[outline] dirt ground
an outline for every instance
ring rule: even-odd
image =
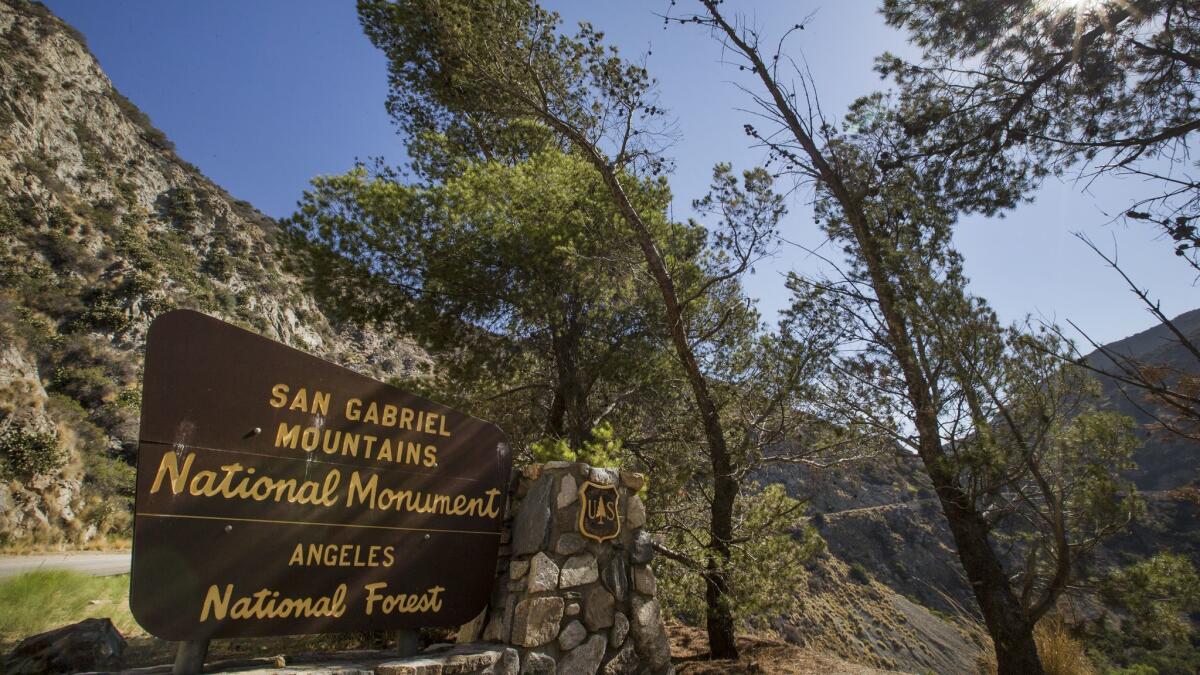
[[[678,675],[759,674],[769,675],[782,674],[861,675],[883,675],[901,672],[882,670],[849,662],[828,655],[815,652],[771,638],[741,635],[738,640],[741,657],[737,662],[726,660],[708,660],[707,636],[702,629],[672,624],[668,629],[673,658]]]

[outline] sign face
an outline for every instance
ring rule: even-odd
[[[135,618],[149,633],[174,642],[215,637],[377,630],[460,625],[482,611],[492,587],[511,462],[507,439],[497,427],[199,313],[175,310],[154,320],[147,341],[137,475],[130,605]]]
[[[579,491],[581,505],[579,523],[579,530],[582,535],[598,542],[616,538],[620,532],[620,522],[618,506],[618,492],[615,485],[601,485],[585,480]]]

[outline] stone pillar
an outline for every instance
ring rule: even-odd
[[[597,469],[581,463],[553,462],[528,467],[514,479],[507,544],[503,549],[482,639],[511,645],[520,656],[520,673],[557,673],[567,675],[673,673],[650,560],[654,551],[644,530],[645,509],[637,494],[644,482],[642,475],[615,469]],[[580,488],[586,482],[615,487],[620,530],[616,537],[598,542],[580,532]]]

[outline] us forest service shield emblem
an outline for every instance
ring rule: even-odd
[[[618,537],[620,530],[620,519],[618,505],[618,492],[615,485],[602,485],[585,480],[580,488],[579,493],[581,506],[579,520],[579,531],[585,537],[601,542]]]

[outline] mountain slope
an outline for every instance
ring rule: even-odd
[[[916,458],[879,460],[857,467],[824,472],[797,466],[777,467],[759,477],[762,482],[782,482],[794,497],[809,496],[813,522],[826,542],[830,554],[890,590],[938,613],[978,615],[975,601],[960,566],[945,517]],[[1104,408],[1115,409],[1136,419],[1141,445],[1133,454],[1137,468],[1129,473],[1147,503],[1146,512],[1125,531],[1104,543],[1081,571],[1085,577],[1165,551],[1184,553],[1200,568],[1200,446],[1152,427],[1150,418],[1129,401],[1112,380],[1101,379]],[[1106,346],[1107,348],[1149,364],[1164,364],[1180,370],[1196,370],[1196,362],[1162,324]],[[1200,309],[1172,319],[1179,329],[1200,343]],[[1078,611],[1095,619],[1093,599],[1072,593]],[[1103,358],[1098,352],[1087,357],[1099,365]]]
[[[336,326],[289,271],[287,250],[272,220],[232,197],[175,154],[171,143],[136,107],[116,91],[78,34],[39,4],[18,0],[0,0],[0,480],[0,540],[31,537],[82,540],[127,526],[138,415],[141,354],[148,325],[156,315],[178,306],[197,309],[379,378],[400,377],[427,367],[428,357],[411,343],[351,326]]]

